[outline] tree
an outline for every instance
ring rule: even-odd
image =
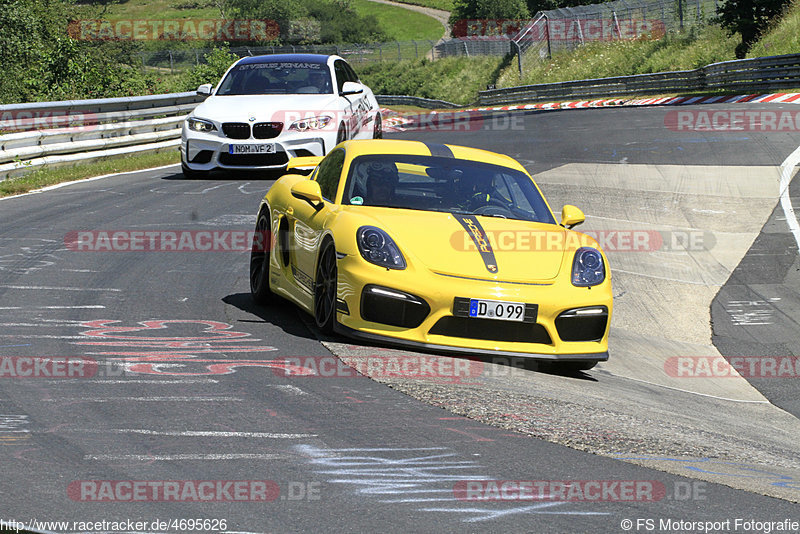
[[[741,42],[736,48],[736,57],[740,59],[744,58],[747,52],[756,41],[772,19],[781,14],[791,0],[726,0],[718,9],[718,22],[727,30],[730,35],[737,33],[741,34]]]
[[[460,20],[501,19],[526,19],[530,17],[530,13],[527,8],[525,0],[454,0],[453,7],[449,21],[451,26]]]

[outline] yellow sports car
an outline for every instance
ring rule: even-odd
[[[550,360],[570,369],[587,369],[608,358],[607,339],[612,306],[611,277],[605,255],[592,238],[569,229],[585,219],[578,207],[566,205],[558,223],[535,182],[520,164],[508,156],[468,147],[397,140],[343,141],[324,157],[301,157],[290,160],[286,174],[275,182],[260,204],[250,265],[251,293],[262,304],[276,294],[289,299],[313,315],[320,329],[356,338],[429,350]]]

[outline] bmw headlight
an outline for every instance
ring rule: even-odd
[[[581,247],[576,252],[573,260],[572,273],[572,285],[580,287],[587,287],[597,285],[603,282],[605,278],[605,271],[603,259],[601,254],[598,250],[588,247]]]
[[[289,126],[288,130],[294,130],[302,132],[309,130],[317,130],[325,128],[331,122],[332,118],[328,116],[316,116],[295,121]]]
[[[391,269],[396,269],[401,270],[406,268],[406,262],[398,247],[386,232],[376,227],[370,226],[362,226],[357,232],[357,242],[359,250],[363,258],[367,261],[374,264]]]
[[[217,130],[216,126],[212,122],[208,120],[191,117],[187,119],[187,123],[190,130],[207,133],[208,132],[216,131]]]

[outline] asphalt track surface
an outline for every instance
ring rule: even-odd
[[[93,180],[0,202],[0,349],[4,357],[81,357],[112,365],[87,378],[3,378],[0,382],[0,519],[32,523],[36,521],[146,521],[196,518],[226,520],[225,527],[204,532],[372,531],[469,532],[485,531],[582,532],[666,531],[636,520],[733,521],[738,518],[765,521],[799,520],[796,503],[599,456],[472,420],[422,402],[365,377],[288,378],[281,373],[280,358],[332,356],[305,315],[288,304],[257,308],[249,298],[247,251],[141,252],[79,252],[69,245],[70,232],[89,230],[184,231],[251,231],[258,202],[272,182],[248,176],[214,176],[206,180],[184,180],[176,167]],[[396,136],[471,146],[512,154],[536,174],[574,163],[733,166],[778,166],[800,143],[798,134],[672,132],[664,127],[665,108],[540,113],[489,121],[468,132],[407,132]],[[72,491],[80,481],[268,481],[281,491],[272,502],[89,502]],[[462,501],[453,487],[474,480],[571,481],[647,481],[664,492],[656,501],[630,500],[612,494],[603,502]],[[766,396],[796,413],[797,380],[753,382]],[[775,255],[792,247],[778,212],[770,219],[767,248]],[[794,252],[770,283],[787,285],[775,290],[797,295],[797,279],[786,275]],[[588,392],[595,382],[625,386],[622,379],[589,372],[595,379],[577,383]],[[724,290],[747,291],[762,279],[744,274]],[[772,327],[788,340],[775,354],[791,350],[792,329],[775,320]],[[714,322],[715,341],[742,333],[731,326],[725,335]],[[563,193],[552,186],[551,205],[558,207]],[[136,532],[190,532],[149,527]],[[122,372],[119,359],[139,364]],[[70,524],[57,532],[87,532]],[[794,478],[783,485],[798,491]]]

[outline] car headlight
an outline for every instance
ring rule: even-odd
[[[328,116],[318,116],[314,117],[306,118],[295,121],[289,126],[288,130],[294,130],[302,132],[308,130],[318,130],[324,128],[331,122],[332,118]]]
[[[572,273],[572,285],[580,287],[587,287],[597,285],[601,283],[605,280],[605,271],[603,259],[601,254],[598,250],[588,247],[581,247],[576,252],[573,260]]]
[[[396,269],[401,270],[406,268],[406,262],[398,247],[386,232],[376,227],[370,226],[362,226],[357,232],[357,241],[359,250],[363,258],[367,261],[374,264],[391,269]]]
[[[189,129],[199,132],[211,132],[217,130],[216,126],[211,121],[192,117],[187,119],[187,122]]]

